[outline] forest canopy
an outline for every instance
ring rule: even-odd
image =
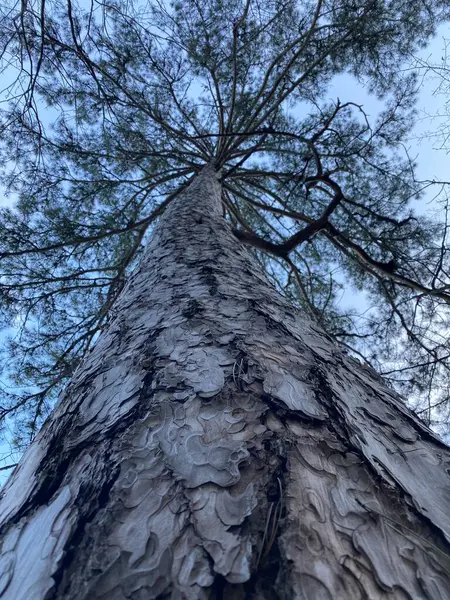
[[[7,427],[14,425],[16,445],[27,446],[51,409],[58,394],[114,313],[114,304],[130,271],[135,267],[160,215],[208,162],[220,169],[224,217],[232,224],[237,240],[248,245],[272,283],[301,309],[313,314],[322,327],[354,356],[375,368],[413,402],[420,417],[432,425],[449,422],[450,350],[448,330],[450,291],[446,203],[438,219],[414,212],[411,204],[425,193],[405,148],[414,120],[419,83],[416,71],[404,68],[449,16],[448,2],[429,0],[418,2],[370,0],[255,0],[116,1],[75,3],[70,0],[22,0],[0,8],[0,43],[4,81],[0,119],[1,183],[10,203],[0,210],[0,323],[12,332],[2,351],[2,388],[0,392],[0,418]],[[351,98],[330,98],[331,85],[342,75],[351,76],[378,100],[382,109],[375,117]],[[340,302],[344,288],[363,294],[366,302],[358,309]]]

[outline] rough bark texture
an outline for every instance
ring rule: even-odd
[[[181,197],[170,205],[155,232],[141,266],[130,279],[109,326],[75,376],[55,412],[6,485],[0,507],[2,549],[0,598],[10,600],[72,599],[145,600],[159,598],[186,599],[295,598],[311,600],[450,599],[450,536],[449,451],[403,404],[375,373],[345,355],[309,317],[299,313],[269,285],[255,263],[221,217],[220,190],[213,168],[207,167]]]

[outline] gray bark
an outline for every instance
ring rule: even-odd
[[[64,600],[296,598],[311,600],[450,599],[450,538],[449,449],[407,409],[397,395],[371,370],[345,355],[308,316],[301,314],[270,286],[245,248],[236,239],[221,215],[220,188],[213,169],[208,166],[167,210],[156,229],[139,269],[131,276],[108,327],[77,372],[53,414],[9,480],[0,503],[1,540],[0,597],[5,600]]]

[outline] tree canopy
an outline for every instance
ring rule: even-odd
[[[271,281],[296,304],[312,313],[329,334],[416,400],[419,413],[425,420],[448,419],[450,379],[448,328],[450,296],[446,222],[413,213],[410,203],[424,191],[414,176],[414,166],[403,149],[414,118],[417,78],[401,65],[431,37],[437,25],[450,16],[446,1],[360,0],[185,0],[179,2],[116,0],[78,4],[68,0],[24,0],[1,8],[0,46],[5,80],[0,126],[3,185],[16,202],[0,212],[0,307],[3,325],[15,328],[2,354],[4,381],[0,402],[0,419],[16,423],[16,443],[27,444],[49,412],[56,396],[108,322],[128,272],[137,264],[157,218],[206,163],[214,163],[222,176],[224,215],[234,226],[236,238],[251,247]],[[329,88],[339,75],[351,75],[381,101],[383,108],[375,118],[350,98],[330,99]],[[345,287],[364,292],[366,303],[360,311],[338,303]]]

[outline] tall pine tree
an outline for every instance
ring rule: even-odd
[[[395,379],[407,389],[447,381],[446,344],[441,338],[448,308],[445,226],[413,215],[407,203],[419,193],[410,164],[397,153],[412,121],[415,81],[401,72],[402,61],[430,35],[445,3],[319,2],[196,2],[173,5],[94,4],[87,12],[69,3],[22,4],[20,12],[4,13],[4,56],[20,56],[20,71],[3,115],[5,182],[20,196],[16,207],[2,211],[2,310],[19,330],[4,361],[20,392],[4,391],[3,418],[16,419],[18,444],[34,435],[64,380],[72,376],[55,409],[7,485],[0,506],[2,525],[2,598],[407,598],[448,597],[448,450],[403,404],[370,368],[347,356],[331,335],[368,358],[390,359]],[[336,75],[351,73],[386,101],[376,123],[351,100],[328,102],[326,89]],[[366,290],[375,306],[365,324],[336,306],[343,280],[332,276],[338,268],[352,284]],[[285,294],[274,291],[264,272]]]

